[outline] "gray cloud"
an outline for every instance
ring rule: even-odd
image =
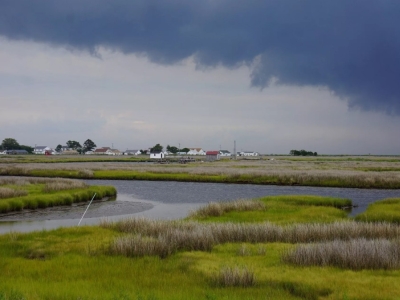
[[[397,81],[400,74],[400,2],[395,0],[378,1],[374,0],[331,0],[327,1],[313,0],[300,1],[296,0],[200,0],[196,1],[178,0],[113,0],[71,0],[67,1],[43,0],[38,1],[24,0],[0,0],[0,34],[11,39],[29,40],[63,46],[72,49],[86,50],[97,55],[96,49],[101,46],[123,52],[145,55],[153,62],[164,64],[173,64],[193,55],[199,67],[213,67],[219,65],[232,68],[245,64],[252,68],[251,81],[253,86],[264,88],[274,79],[279,84],[303,86],[324,86],[348,101],[349,105],[367,110],[378,110],[393,114],[400,114],[400,86]]]

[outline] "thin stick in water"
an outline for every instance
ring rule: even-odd
[[[87,207],[78,224],[78,226],[79,226],[87,211],[94,198],[96,195],[96,193],[95,193]]]

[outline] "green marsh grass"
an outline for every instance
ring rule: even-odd
[[[284,261],[284,255],[302,246],[336,243],[368,243],[375,240],[385,240],[391,243],[400,238],[400,225],[391,223],[343,221],[340,217],[334,222],[315,222],[319,218],[309,215],[309,223],[302,223],[280,222],[204,222],[191,219],[168,221],[141,219],[131,219],[116,221],[103,220],[101,226],[68,228],[24,234],[12,232],[0,236],[0,295],[16,295],[25,300],[52,299],[251,299],[400,299],[400,272],[398,268],[376,269],[368,268],[354,269],[348,266],[314,265],[303,266]],[[297,201],[293,197],[285,205],[304,207],[329,208],[340,212],[332,201],[329,207],[313,205],[319,201],[307,199],[308,204]],[[281,213],[281,218],[292,218],[293,215]],[[249,211],[245,210],[236,213],[246,215]]]
[[[400,198],[390,198],[382,200],[373,203],[368,205],[366,211],[356,216],[356,220],[360,221],[373,222],[381,222],[383,221],[393,223],[400,224]]]
[[[281,156],[270,160],[264,159],[255,161],[247,160],[225,160],[211,163],[203,162],[198,162],[185,165],[174,163],[163,165],[155,163],[140,164],[125,158],[121,162],[110,159],[90,162],[84,159],[68,162],[54,158],[51,164],[42,162],[38,160],[34,163],[19,163],[15,161],[11,164],[1,163],[0,175],[34,176],[47,177],[77,178],[141,180],[157,180],[207,182],[263,184],[339,187],[366,188],[382,188],[395,189],[400,188],[400,159],[388,157],[365,157],[301,158]]]
[[[311,196],[307,195],[297,196],[285,195],[283,196],[269,196],[254,200],[245,200],[229,202],[210,203],[190,213],[188,217],[191,219],[212,222],[210,221],[231,222],[262,222],[267,221],[280,224],[297,223],[309,223],[311,218],[315,222],[332,222],[342,219],[347,219],[347,212],[338,208],[348,207],[352,205],[351,200],[331,197]]]
[[[98,200],[107,197],[112,197],[116,195],[116,188],[109,186],[88,186],[83,182],[76,180],[67,179],[39,178],[2,178],[0,181],[0,194],[2,190],[8,191],[8,197],[4,198],[0,196],[0,213],[7,213],[15,211],[20,211],[24,209],[34,209],[65,205],[71,205],[74,203],[90,201],[96,192],[95,200]]]

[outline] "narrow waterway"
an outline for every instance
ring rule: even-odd
[[[93,203],[80,224],[98,224],[105,218],[115,220],[134,216],[156,219],[176,219],[183,218],[192,210],[211,201],[224,201],[253,198],[270,195],[311,195],[330,196],[351,199],[356,206],[349,214],[353,216],[363,212],[369,204],[382,199],[393,197],[400,197],[400,190],[384,190],[341,188],[303,187],[297,186],[270,186],[243,184],[193,183],[187,182],[132,181],[105,180],[88,180],[87,183],[94,185],[114,185],[119,193],[115,201]],[[37,211],[20,213],[0,217],[0,233],[12,231],[19,231],[24,232],[36,230],[51,229],[67,226],[77,226],[86,208],[86,205],[67,207],[59,207]]]

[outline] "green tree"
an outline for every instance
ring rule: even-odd
[[[174,154],[175,154],[180,151],[179,150],[176,146],[173,146],[167,145],[166,150]]]
[[[83,152],[86,153],[87,151],[91,151],[95,149],[96,147],[96,145],[92,140],[88,139],[84,142],[83,147]]]
[[[58,147],[55,148],[55,151],[59,153],[59,151],[60,153],[62,149],[62,145],[60,144],[56,146]]]
[[[151,152],[161,152],[163,150],[163,146],[159,145],[161,144],[156,144],[155,146],[151,148]]]
[[[19,144],[15,139],[11,138],[6,138],[2,141],[1,148],[7,150],[15,150],[20,149],[20,145]]]
[[[186,153],[190,151],[190,149],[188,148],[187,148],[180,149],[180,152],[185,152]]]
[[[82,148],[82,147],[79,142],[75,141],[73,141],[69,140],[69,142],[68,140],[66,144],[67,146],[67,147],[72,149],[77,150],[81,148]]]

